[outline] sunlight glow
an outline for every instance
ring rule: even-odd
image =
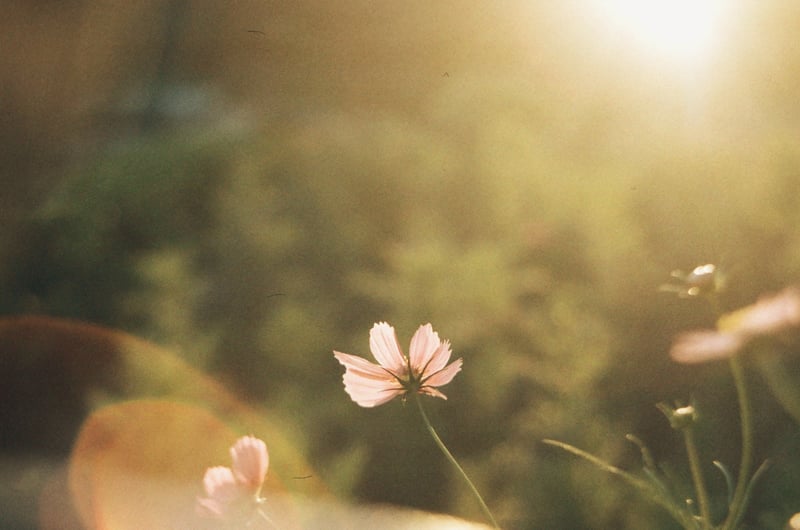
[[[664,58],[679,62],[690,63],[700,61],[710,54],[717,42],[722,13],[725,2],[721,0],[598,0],[597,9],[609,17],[616,26],[615,30],[638,41],[638,45],[656,53]]]

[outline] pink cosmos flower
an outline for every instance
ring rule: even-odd
[[[670,352],[672,359],[682,363],[697,363],[731,357],[757,338],[766,337],[780,338],[787,332],[800,329],[800,290],[796,287],[789,287],[777,294],[760,298],[756,303],[725,315],[718,322],[719,331],[709,330],[691,332],[679,335]]]
[[[404,355],[398,342],[394,328],[384,321],[374,325],[370,332],[370,351],[379,364],[372,363],[360,357],[335,351],[334,356],[346,369],[343,379],[346,391],[354,402],[363,407],[374,407],[385,403],[398,396],[405,396],[408,392],[424,394],[447,399],[437,388],[450,382],[461,369],[462,363],[461,358],[447,365],[451,355],[450,341],[442,342],[430,324],[421,325],[412,338],[408,358]]]
[[[219,517],[226,515],[230,510],[232,506],[253,502],[257,503],[261,502],[260,492],[268,469],[269,460],[266,445],[263,441],[252,436],[245,436],[236,441],[230,450],[232,461],[232,467],[216,466],[206,470],[203,482],[207,497],[197,498],[197,507],[199,512],[204,515]]]
[[[737,328],[741,332],[753,335],[775,335],[800,327],[800,289],[796,287],[789,287],[774,295],[762,297],[754,304],[734,313],[733,318],[739,317]]]
[[[686,364],[692,364],[728,358],[741,349],[745,343],[745,339],[741,334],[720,332],[712,330],[705,330],[685,333],[678,336],[672,347],[670,354],[674,361]]]

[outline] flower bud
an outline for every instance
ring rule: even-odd
[[[657,404],[657,406],[670,422],[671,427],[677,430],[683,430],[689,428],[697,421],[698,417],[696,409],[691,405],[679,407],[675,409],[663,403]]]
[[[712,264],[706,264],[695,267],[691,272],[687,274],[680,270],[676,270],[671,273],[672,277],[680,281],[680,284],[672,284],[662,285],[660,289],[664,291],[675,292],[681,297],[685,298],[706,295],[712,295],[721,291],[724,289],[724,277],[718,268]]]

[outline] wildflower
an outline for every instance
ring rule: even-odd
[[[746,342],[741,334],[729,332],[719,332],[711,330],[684,333],[679,335],[673,345],[670,354],[673,360],[680,363],[691,364],[728,358],[741,349]]]
[[[717,325],[718,331],[708,330],[691,332],[679,335],[671,350],[671,356],[675,361],[683,363],[696,363],[731,357],[758,338],[782,338],[789,332],[800,329],[800,289],[796,287],[788,287],[779,293],[759,299],[756,303],[720,317]]]
[[[447,399],[437,388],[450,382],[461,369],[462,358],[446,365],[452,355],[449,341],[442,342],[430,324],[421,325],[412,338],[408,357],[404,355],[397,339],[394,328],[384,321],[374,325],[370,332],[370,351],[379,364],[372,363],[360,357],[335,351],[334,356],[346,369],[343,379],[346,391],[354,402],[363,407],[374,407],[387,402],[398,396],[404,396],[408,393],[417,393]]]
[[[668,419],[672,428],[678,430],[683,430],[689,428],[698,421],[698,415],[696,410],[693,405],[681,406],[674,408],[664,403],[660,403],[656,406]]]
[[[759,299],[757,303],[730,314],[720,322],[720,328],[732,327],[743,333],[751,335],[779,335],[785,332],[800,327],[800,288],[794,287],[788,287],[779,293]]]
[[[252,436],[245,436],[236,441],[230,450],[232,461],[232,467],[216,466],[207,469],[203,481],[207,497],[197,499],[197,508],[200,513],[207,516],[222,517],[228,515],[234,506],[241,506],[250,503],[256,505],[262,502],[260,493],[267,472],[269,461],[266,445],[263,441]]]
[[[668,284],[662,285],[659,289],[662,291],[677,293],[680,298],[688,298],[697,297],[703,295],[711,295],[725,290],[725,277],[715,265],[711,264],[704,264],[696,267],[688,274],[680,270],[672,271],[671,276],[680,282],[677,284]]]

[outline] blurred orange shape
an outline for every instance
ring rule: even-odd
[[[191,405],[161,400],[144,400],[126,402],[99,409],[87,419],[77,439],[69,466],[69,485],[75,506],[86,528],[101,530],[198,528],[201,524],[194,508],[205,468],[224,454],[237,435],[208,411]]]
[[[269,488],[276,489],[282,476],[304,476],[313,473],[278,418],[241,400],[221,384],[161,347],[120,331],[76,321],[42,316],[0,317],[0,386],[5,392],[0,408],[0,424],[4,425],[3,461],[15,464],[0,471],[0,482],[14,485],[1,517],[4,523],[32,527],[37,523],[45,530],[61,530],[77,528],[113,528],[105,500],[118,482],[108,482],[103,476],[115,473],[119,477],[130,471],[129,482],[152,479],[157,489],[175,483],[170,477],[189,478],[178,472],[191,456],[196,462],[197,473],[192,478],[191,506],[201,492],[204,469],[227,460],[229,447],[241,434],[252,433],[268,441],[271,451],[279,456],[270,467]],[[66,472],[62,472],[73,449],[75,454],[70,466],[82,523],[68,513],[71,506],[66,492]],[[293,492],[314,496],[326,494],[325,486],[315,474],[312,480],[292,481]],[[202,417],[208,418],[206,426],[227,425],[223,441],[204,431]],[[214,457],[203,451],[193,455],[199,448],[208,446]],[[172,528],[199,528],[195,526],[176,526]]]

